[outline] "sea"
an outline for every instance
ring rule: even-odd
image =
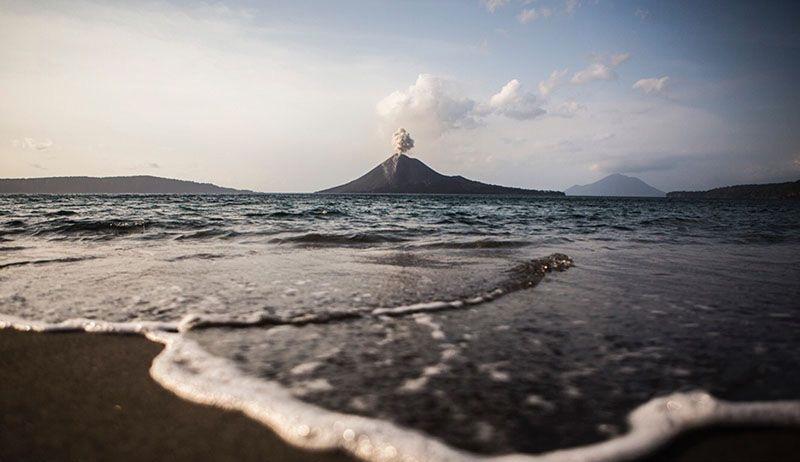
[[[725,423],[756,425],[800,422],[800,201],[484,196],[251,194],[241,195],[0,195],[0,327],[39,331],[80,330],[121,334],[138,333],[165,345],[150,371],[156,381],[186,399],[241,410],[274,430],[289,443],[314,449],[343,449],[365,460],[572,460],[618,460],[642,454],[688,428]]]

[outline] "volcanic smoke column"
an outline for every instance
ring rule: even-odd
[[[399,128],[393,135],[392,139],[394,148],[396,153],[400,154],[404,153],[408,151],[414,147],[414,141],[411,137],[409,133],[403,128]]]

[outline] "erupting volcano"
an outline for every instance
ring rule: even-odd
[[[345,193],[368,194],[393,193],[398,194],[476,194],[509,195],[564,196],[563,192],[534,190],[502,186],[483,183],[458,176],[447,176],[437,172],[418,159],[407,156],[405,153],[414,147],[414,141],[404,128],[399,128],[393,135],[394,154],[383,162],[359,178],[342,185],[320,191],[317,193],[330,194]]]

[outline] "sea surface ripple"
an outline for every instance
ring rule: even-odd
[[[696,389],[733,402],[797,402],[800,392],[800,202],[643,199],[450,196],[256,194],[223,196],[97,195],[0,195],[0,317],[60,328],[149,331],[193,345],[246,378],[224,382],[252,384],[249,393],[281,393],[319,412],[319,429],[327,416],[359,416],[410,430],[468,454],[539,453],[608,441],[632,429],[631,410],[677,391],[696,398]],[[190,398],[192,393],[176,367],[165,359],[155,370],[158,380]],[[276,421],[269,424],[294,443],[292,433]],[[297,428],[315,428],[310,420]]]

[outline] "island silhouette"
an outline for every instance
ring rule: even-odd
[[[461,194],[563,196],[563,192],[558,191],[536,190],[502,186],[484,183],[468,179],[460,175],[448,176],[437,172],[418,159],[410,157],[401,153],[396,153],[359,178],[344,184],[316,192],[321,194]]]

